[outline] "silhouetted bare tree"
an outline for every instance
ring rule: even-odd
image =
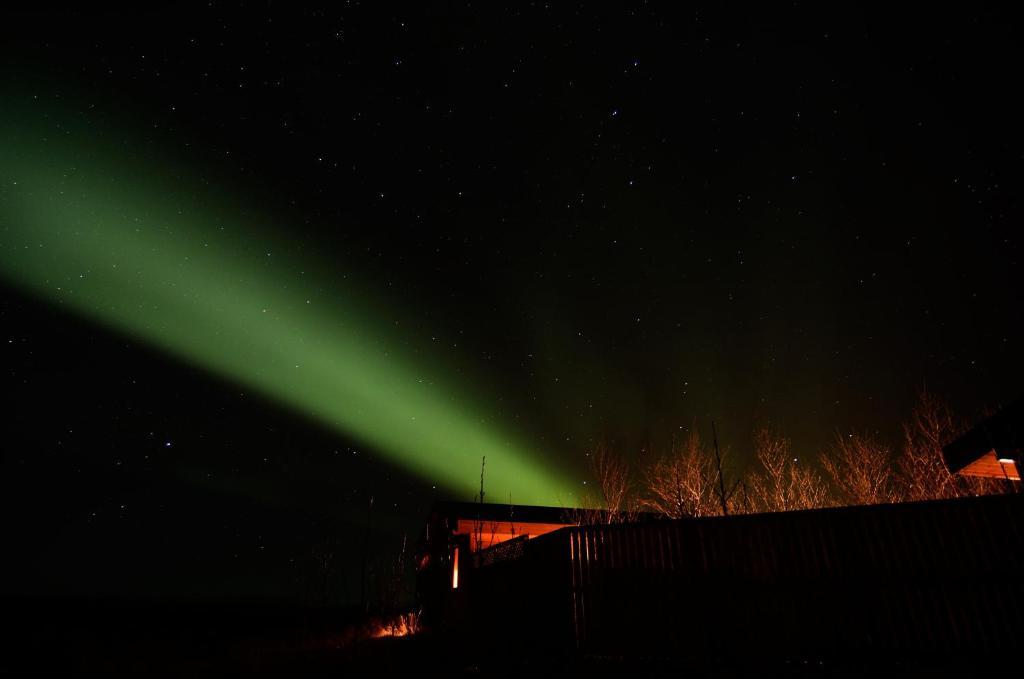
[[[752,496],[751,510],[771,512],[818,508],[830,504],[826,485],[818,472],[810,466],[800,464],[798,459],[791,454],[789,440],[767,428],[762,428],[755,433],[754,452],[758,468],[750,474],[745,482]]]
[[[889,449],[869,436],[851,434],[846,436],[838,435],[831,449],[821,456],[821,465],[830,479],[839,503],[853,505],[889,503],[896,500],[895,478]]]
[[[721,515],[726,510],[739,513],[809,509],[841,505],[857,505],[939,499],[1012,492],[1008,480],[951,475],[945,465],[941,448],[966,429],[944,402],[923,390],[908,422],[904,424],[904,444],[895,458],[888,447],[869,435],[838,435],[830,448],[818,457],[822,475],[815,464],[803,462],[791,452],[789,439],[764,427],[756,432],[754,440],[755,466],[742,481],[725,484],[712,451],[703,445],[695,429],[681,444],[674,444],[668,455],[655,460],[642,470],[643,492],[639,505],[644,509],[673,518]],[[605,506],[613,509],[625,506],[620,499],[629,496],[628,478],[617,461],[595,454],[594,465]]]
[[[949,472],[942,458],[942,447],[963,430],[962,426],[957,424],[948,405],[923,389],[909,421],[903,424],[904,446],[897,463],[901,500],[910,501],[958,497],[963,494],[961,486],[965,485]]]
[[[607,445],[603,443],[597,446],[591,458],[593,474],[596,478],[603,502],[604,507],[607,511],[607,522],[614,523],[629,520],[636,513],[635,503],[631,502],[630,493],[631,488],[628,466],[622,457],[613,453]]]
[[[584,507],[571,510],[567,515],[567,519],[581,525],[589,525],[605,523],[619,523],[635,520],[638,513],[637,503],[632,494],[629,467],[625,460],[605,442],[600,442],[588,456],[592,475],[595,482],[593,491],[584,495],[583,500]]]
[[[673,518],[720,515],[722,511],[718,487],[718,475],[714,457],[703,445],[697,432],[693,430],[681,444],[674,445],[669,454],[655,461],[644,470],[645,497],[641,500],[645,509]]]
[[[1005,492],[1007,482],[997,479],[954,475],[949,473],[942,456],[942,447],[964,432],[968,428],[965,422],[956,419],[947,403],[922,388],[909,422],[904,424],[904,447],[897,461],[900,501],[912,501],[964,497]]]

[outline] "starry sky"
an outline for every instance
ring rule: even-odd
[[[767,422],[789,435],[798,454],[816,455],[837,432],[869,432],[895,445],[918,390],[927,385],[966,418],[1020,396],[1022,333],[1020,196],[1024,143],[1015,84],[1024,46],[1018,17],[979,7],[905,14],[793,4],[756,13],[664,4],[339,4],[317,12],[213,3],[127,13],[57,11],[7,14],[0,23],[0,319],[7,412],[0,475],[5,552],[0,587],[6,593],[354,601],[364,551],[378,570],[414,539],[433,499],[470,499],[487,450],[489,499],[572,503],[586,478],[586,453],[601,439],[638,464],[695,426],[707,436],[713,420],[738,472],[749,463],[752,430]],[[114,312],[147,305],[157,294],[176,314]],[[339,362],[359,372],[363,391],[326,367]],[[134,272],[89,287],[113,263]],[[300,377],[272,366],[277,359],[308,368]],[[31,239],[47,240],[46,258],[24,248]]]

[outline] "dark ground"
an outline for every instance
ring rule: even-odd
[[[194,603],[167,603],[115,600],[23,600],[7,600],[3,606],[10,629],[5,636],[7,648],[0,659],[0,676],[45,672],[57,676],[327,676],[361,664],[367,655],[376,656],[375,664],[405,656],[389,649],[404,646],[388,642],[408,640],[371,638],[373,621],[353,608],[333,607],[306,607],[250,602]],[[388,646],[387,652],[379,652],[382,646]]]
[[[484,677],[610,676],[783,677],[949,677],[992,676],[1009,666],[1013,658],[948,658],[932,662],[854,658],[749,658],[742,654],[742,640],[738,640],[736,656],[727,658],[701,658],[682,663],[652,658],[632,659],[605,657],[531,657],[513,638],[497,644],[502,650],[481,656],[463,639],[446,639],[430,633],[398,638],[369,638],[372,620],[347,607],[306,608],[256,603],[195,604],[111,601],[7,599],[2,606],[7,627],[0,657],[0,676],[217,677],[248,676],[262,677],[395,676]]]

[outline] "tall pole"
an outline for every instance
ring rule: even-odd
[[[477,544],[476,549],[477,552],[482,548],[482,507],[484,500],[484,476],[486,456],[482,456],[480,479],[479,504],[476,531]]]

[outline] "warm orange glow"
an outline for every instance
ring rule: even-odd
[[[375,638],[390,637],[402,637],[414,634],[419,630],[419,623],[417,613],[410,612],[396,615],[392,617],[376,620],[371,625],[371,629],[370,636]]]
[[[978,458],[959,471],[960,475],[1007,479],[1014,481],[1022,480],[1014,459],[997,457],[995,450],[990,450],[985,454]]]
[[[457,546],[453,552],[453,562],[452,585],[452,589],[457,589],[459,582],[459,550]]]
[[[568,523],[543,523],[500,521],[493,521],[485,520],[481,522],[471,519],[458,519],[455,534],[471,535],[470,546],[475,552],[476,546],[475,541],[478,533],[481,539],[483,549],[508,540],[526,535],[531,538],[551,532],[574,524]]]

